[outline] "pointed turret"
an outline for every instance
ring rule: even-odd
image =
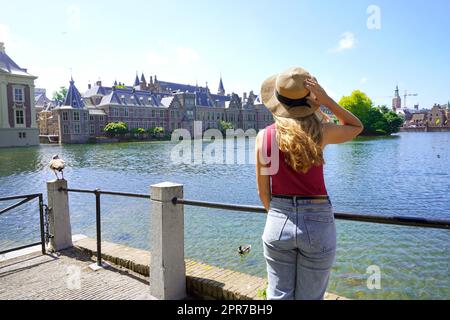
[[[84,103],[81,97],[80,93],[74,84],[74,80],[71,76],[70,84],[65,97],[63,104],[63,106],[70,106],[73,108],[79,109],[84,108]]]
[[[142,72],[140,80],[141,82],[146,84],[146,80],[144,75]]]
[[[218,90],[218,95],[226,96],[225,95],[225,91],[222,79],[222,76],[220,76],[220,80]]]
[[[136,78],[135,76],[134,86],[139,86],[140,82],[137,71],[136,73]]]

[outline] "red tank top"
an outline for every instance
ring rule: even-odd
[[[308,196],[323,195],[327,195],[327,191],[325,185],[323,171],[323,165],[313,166],[305,174],[294,171],[285,160],[284,154],[278,148],[279,156],[279,167],[277,172],[271,175],[271,190],[273,195],[281,195],[298,196],[303,195]],[[266,154],[269,158],[271,155],[271,142],[272,138],[271,131],[276,129],[276,123],[266,127],[265,135],[267,143],[262,145],[266,148]]]

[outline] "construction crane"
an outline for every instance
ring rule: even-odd
[[[418,94],[416,93],[412,94],[408,94],[407,90],[405,90],[405,94],[403,96],[404,100],[403,98],[403,107],[405,110],[407,106],[406,103],[407,97],[414,96],[418,96]],[[390,95],[392,96],[384,96],[374,97],[377,99],[384,98],[382,99],[387,98],[391,98],[391,99],[395,97],[395,96]]]
[[[418,96],[418,95],[417,93],[413,94],[409,94],[408,95],[407,90],[405,90],[405,93],[403,97],[404,97],[404,109],[406,109],[406,101],[407,97],[412,96]]]

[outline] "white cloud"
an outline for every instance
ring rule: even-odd
[[[351,32],[346,32],[342,34],[337,47],[331,50],[331,52],[336,53],[341,52],[345,50],[351,49],[355,46],[356,40],[355,35]]]
[[[360,81],[362,84],[367,83],[368,79],[367,77],[363,77],[363,79],[362,77]]]
[[[196,51],[191,48],[183,47],[180,47],[176,48],[176,54],[178,63],[182,65],[188,65],[199,60],[200,56],[199,55]]]

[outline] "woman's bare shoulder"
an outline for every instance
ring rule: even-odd
[[[261,129],[258,133],[255,139],[255,141],[256,147],[260,147],[263,140],[264,134],[266,129]]]

